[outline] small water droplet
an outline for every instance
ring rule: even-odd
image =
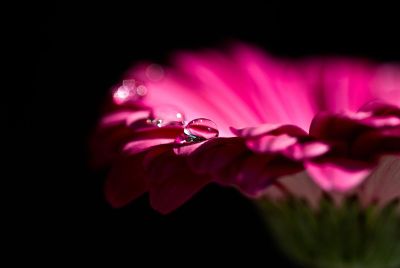
[[[216,137],[218,137],[219,133],[216,124],[212,121],[208,119],[202,118],[198,118],[200,119],[195,119],[191,121],[186,125],[184,130],[185,134],[192,136],[208,139]]]
[[[146,121],[150,124],[152,124],[158,127],[161,127],[169,125],[179,125],[183,126],[185,118],[183,112],[182,112],[177,108],[173,106],[167,105],[163,106],[160,106],[153,109],[150,118]]]
[[[202,118],[198,118],[200,119],[195,119],[191,121],[186,125],[184,129],[184,133],[178,137],[175,141],[175,142],[180,144],[198,142],[213,138],[218,137],[219,133],[216,124],[212,121],[208,119]]]

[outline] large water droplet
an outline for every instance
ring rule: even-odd
[[[169,125],[179,125],[183,126],[185,118],[183,112],[182,112],[177,108],[173,106],[167,105],[163,106],[160,106],[153,109],[151,115],[149,120],[148,118],[148,123],[161,127]]]
[[[191,136],[207,139],[218,137],[219,133],[216,124],[212,121],[208,119],[202,118],[198,118],[200,119],[195,119],[191,121],[185,126],[184,131],[185,134]]]
[[[177,138],[175,142],[180,144],[187,143],[198,142],[213,138],[218,137],[219,133],[216,124],[212,121],[208,119],[203,118],[199,118],[191,121],[185,126],[184,130],[184,134],[183,134],[178,137]]]
[[[125,103],[129,101],[133,101],[139,99],[147,94],[147,89],[143,84],[138,81],[134,79],[126,79],[128,80],[123,80],[122,85],[121,85],[114,91],[113,98],[115,103],[117,104],[121,104]]]

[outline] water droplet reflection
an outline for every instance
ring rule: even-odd
[[[199,118],[191,121],[185,126],[184,130],[184,134],[183,134],[177,138],[175,142],[180,144],[187,143],[198,142],[213,138],[218,137],[219,133],[216,124],[212,121],[208,119],[203,118]]]
[[[212,121],[208,119],[202,118],[198,118],[200,119],[195,119],[188,123],[185,128],[184,130],[185,134],[193,136],[200,137],[206,139],[208,139],[216,137],[220,134],[215,123]]]

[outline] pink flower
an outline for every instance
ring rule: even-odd
[[[181,53],[175,56],[172,67],[162,67],[152,64],[140,64],[130,71],[123,83],[113,90],[112,101],[108,106],[93,140],[94,163],[100,166],[108,164],[111,168],[105,189],[107,199],[115,207],[122,206],[146,192],[150,193],[150,202],[155,209],[163,213],[168,213],[182,204],[206,184],[213,182],[236,187],[246,195],[256,197],[265,192],[269,185],[280,185],[280,178],[306,171],[311,179],[324,191],[335,192],[348,192],[359,186],[377,167],[382,155],[395,155],[397,163],[400,152],[400,68],[395,66],[378,66],[365,62],[342,59],[319,59],[296,61],[277,60],[256,49],[242,45],[236,45],[228,52],[205,51],[196,53]]]

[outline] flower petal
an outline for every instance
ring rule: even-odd
[[[268,107],[268,112],[265,116],[266,118],[265,122],[277,124],[289,123],[298,125],[303,128],[308,127],[310,121],[315,112],[310,101],[310,91],[305,82],[298,69],[288,62],[276,60],[255,48],[243,45],[237,45],[234,49],[233,57],[241,68],[242,75],[246,75],[250,81],[252,81],[254,85],[249,94],[255,94],[253,101],[254,106]]]
[[[380,101],[372,101],[362,106],[359,111],[364,112],[369,112],[377,116],[386,116],[390,115],[400,117],[400,108],[397,106],[388,104],[388,103]]]
[[[152,147],[164,144],[169,144],[174,143],[175,139],[167,138],[157,138],[159,139],[154,139],[136,140],[128,143],[124,146],[123,150],[125,154],[135,154],[140,153],[149,149]]]
[[[223,184],[236,186],[246,194],[250,196],[257,196],[262,192],[277,179],[283,176],[296,173],[302,170],[302,165],[296,162],[277,154],[267,154],[257,155],[248,152],[244,152],[235,158],[228,164],[219,170],[217,175],[218,181],[223,183]]]
[[[319,163],[315,162],[310,162],[304,163],[307,171],[315,182],[323,189],[326,191],[334,191],[345,192],[357,186],[368,176],[371,171],[371,167],[363,162],[356,161],[344,159],[339,160],[335,160],[322,162]]]
[[[206,173],[211,175],[216,174],[224,167],[232,162],[236,158],[243,153],[248,151],[244,143],[244,140],[240,138],[216,138],[205,142],[205,143],[192,153],[189,155],[188,160],[193,170],[198,173]]]
[[[322,156],[323,155],[329,151],[331,147],[327,144],[323,142],[317,141],[309,141],[307,142],[301,143],[297,143],[293,145],[288,147],[282,152],[285,156],[298,161],[308,160],[313,158]]]
[[[377,204],[382,206],[382,207],[394,199],[400,198],[400,158],[395,156],[386,156],[381,158],[377,167],[365,181],[358,190],[358,194],[363,204],[367,206],[373,204]]]
[[[173,150],[176,155],[185,156],[187,156],[191,154],[195,151],[207,141],[201,141],[203,142],[198,142],[186,144],[176,144],[176,145]]]
[[[153,208],[163,214],[169,213],[179,207],[189,199],[203,187],[211,181],[210,176],[206,175],[200,175],[193,173],[189,166],[185,157],[177,156],[173,151],[171,146],[160,146],[160,147],[150,152],[146,157],[145,161],[147,173],[149,177],[149,184],[150,202]]]
[[[273,136],[263,136],[259,138],[253,139],[248,139],[246,142],[246,146],[247,144],[248,148],[257,153],[277,152],[282,151],[295,144],[298,140],[295,138],[285,134],[281,134],[283,135]]]
[[[357,138],[352,147],[352,154],[358,157],[363,157],[376,158],[383,154],[395,154],[400,155],[400,127],[398,128],[387,129],[381,130],[381,129],[369,131],[364,133]]]
[[[124,145],[128,142],[133,138],[135,134],[134,130],[124,126],[117,126],[110,128],[97,130],[95,135],[91,142],[90,146],[93,153],[92,154],[91,163],[93,166],[98,168],[106,165],[112,163],[112,161],[116,159],[121,151]]]
[[[143,167],[143,154],[140,154],[132,156],[126,157],[121,157],[116,161],[112,167],[105,184],[105,195],[108,202],[114,207],[121,207],[127,204],[141,195],[147,191],[148,189]]]
[[[343,59],[329,59],[324,61],[322,77],[322,84],[319,85],[323,91],[325,107],[324,111],[335,112],[340,112],[344,110],[356,111],[360,106],[376,97],[372,91],[372,81],[374,73],[373,65],[371,65],[367,62]]]
[[[237,129],[232,127],[230,128],[232,132],[233,133],[237,136],[242,137],[256,137],[264,135],[277,135],[286,134],[295,137],[307,136],[307,133],[302,129],[296,126],[292,125],[267,124],[263,124],[256,127],[250,127],[241,129]]]
[[[310,127],[310,135],[317,138],[327,140],[337,140],[348,141],[352,139],[364,131],[370,129],[370,127],[360,123],[353,119],[340,114],[320,113],[314,117]]]

